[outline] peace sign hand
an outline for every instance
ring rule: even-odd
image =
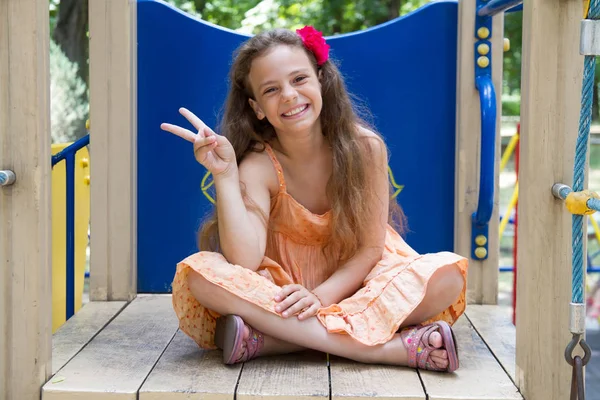
[[[205,124],[195,115],[190,111],[184,108],[180,108],[179,111],[199,132],[196,134],[189,130],[179,126],[167,123],[162,123],[160,128],[193,143],[194,154],[197,161],[215,176],[222,175],[226,175],[237,168],[235,151],[226,137],[217,134]]]

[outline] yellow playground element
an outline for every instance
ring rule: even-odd
[[[55,165],[52,171],[52,330],[53,334],[66,320],[66,174],[65,161],[61,161]],[[86,147],[78,151],[75,157],[75,273],[75,312],[81,309],[86,261],[86,250],[88,242],[88,228],[90,217],[89,153]],[[52,155],[56,154],[72,143],[64,143],[62,144],[53,144],[51,149]]]

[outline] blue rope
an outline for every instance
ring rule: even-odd
[[[573,191],[580,191],[584,190],[585,169],[587,157],[587,151],[590,128],[592,116],[593,92],[595,68],[596,61],[594,56],[585,56],[580,115],[578,136],[576,146],[576,151],[574,168]],[[584,240],[583,215],[572,215],[572,303],[584,303],[584,293],[585,289],[584,278],[584,270],[583,247]],[[600,0],[591,0],[587,19],[598,19],[600,16]]]
[[[600,211],[600,199],[592,198],[587,201],[587,206],[591,209],[595,210],[596,211]]]

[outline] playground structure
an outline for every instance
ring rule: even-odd
[[[177,191],[182,181],[168,178],[187,164],[185,149],[144,136],[153,122],[139,118],[138,110],[149,110],[151,72],[164,66],[149,63],[152,48],[141,37],[161,28],[148,22],[153,9],[168,7],[156,1],[101,0],[90,2],[91,184],[91,248],[90,303],[51,338],[51,223],[47,0],[1,0],[0,9],[0,67],[0,93],[0,170],[14,171],[16,179],[0,189],[2,277],[0,284],[0,324],[5,327],[0,338],[0,399],[22,399],[47,399],[70,399],[93,394],[94,398],[176,398],[177,392],[214,394],[216,398],[269,397],[282,390],[287,397],[382,397],[444,398],[561,399],[568,395],[572,371],[564,359],[565,346],[570,342],[569,311],[571,248],[571,217],[550,191],[555,183],[572,183],[584,58],[578,53],[581,2],[528,0],[523,6],[523,50],[518,244],[518,264],[516,329],[502,324],[496,310],[498,269],[498,209],[497,204],[499,137],[492,134],[498,127],[499,96],[493,89],[501,87],[502,35],[502,11],[518,3],[436,2],[403,19],[413,33],[434,29],[418,16],[455,13],[454,38],[452,76],[456,83],[437,105],[440,110],[452,109],[452,126],[453,186],[441,190],[455,194],[452,220],[445,223],[452,235],[422,243],[441,250],[449,236],[453,250],[470,257],[467,316],[456,325],[463,365],[457,374],[444,376],[398,368],[359,366],[342,360],[305,357],[262,360],[232,369],[221,366],[214,352],[198,352],[177,330],[168,295],[138,295],[142,293],[164,293],[152,286],[156,280],[146,271],[153,253],[140,254],[140,249],[168,250],[183,258],[177,243],[152,244],[149,240],[161,225],[157,210],[173,210],[168,196],[148,197],[150,189],[167,192],[184,208]],[[283,371],[275,383],[288,383],[289,388],[255,385],[271,370]],[[437,58],[425,57],[418,68],[435,67],[449,55],[435,47]],[[243,37],[230,35],[230,43],[198,39],[198,45],[232,47]],[[399,199],[423,177],[408,181],[391,164],[399,184],[407,184]],[[333,50],[342,53],[353,35],[331,39]],[[196,166],[195,194],[185,200],[203,196],[199,186],[203,174]],[[216,70],[207,78],[220,88],[225,83]],[[154,96],[154,101],[168,109],[169,96]],[[192,103],[194,92],[181,97],[169,101]],[[492,18],[475,16],[482,9],[499,13]],[[176,77],[166,76],[163,84],[178,87]],[[207,96],[206,101],[213,108],[222,98]],[[177,379],[167,372],[174,366],[181,367]],[[409,221],[420,217],[408,204]],[[291,380],[303,368],[305,381]],[[187,221],[185,236],[198,221]],[[176,160],[154,151],[158,149],[182,159]],[[198,26],[197,21],[185,20],[181,26]],[[163,18],[183,18],[171,10]],[[370,30],[373,35],[396,24]],[[186,63],[178,65],[183,76]]]

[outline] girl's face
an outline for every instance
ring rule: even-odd
[[[317,75],[311,62],[303,49],[289,46],[281,45],[264,55],[253,60],[250,71],[249,80],[254,97],[249,102],[259,119],[267,118],[276,131],[290,133],[311,130],[320,124],[319,117],[322,107],[321,86]]]

